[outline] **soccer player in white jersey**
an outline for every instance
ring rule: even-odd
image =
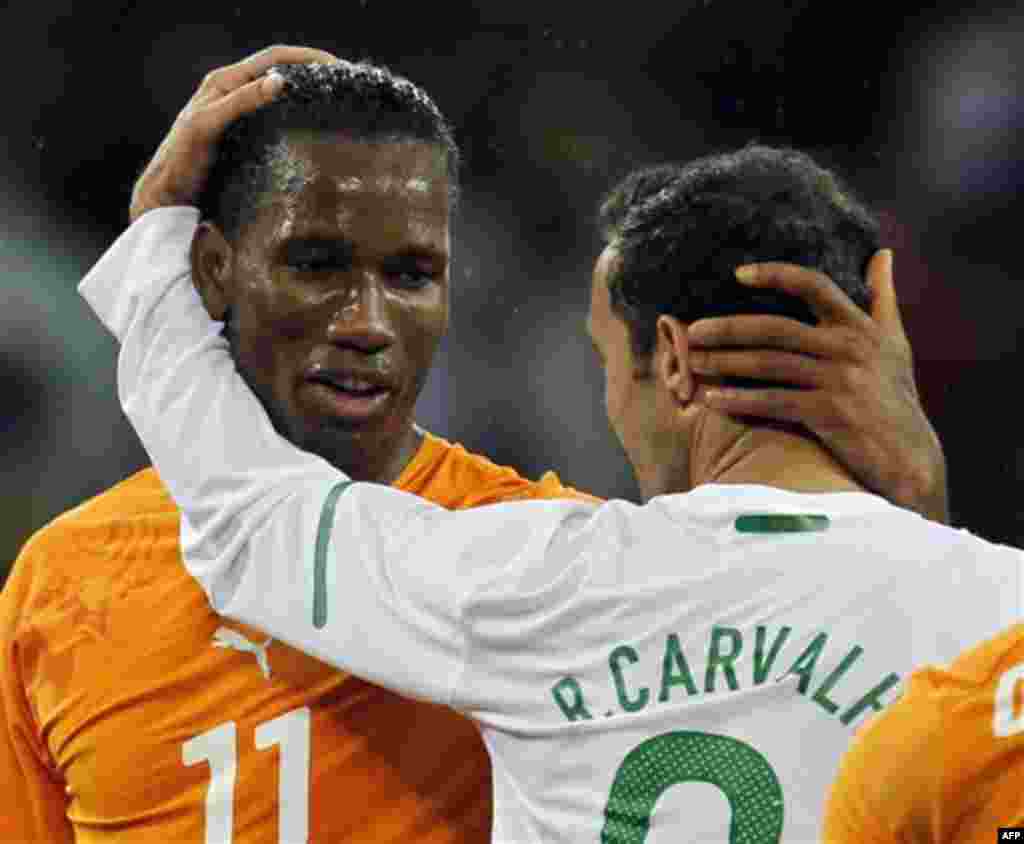
[[[606,412],[636,471],[646,503],[525,502],[454,513],[386,487],[352,481],[332,466],[282,439],[236,372],[224,340],[191,286],[185,255],[174,273],[143,260],[170,211],[147,213],[125,234],[82,284],[82,293],[121,342],[119,393],[125,409],[180,507],[185,560],[217,610],[376,683],[457,708],[479,722],[493,758],[495,796],[494,839],[501,842],[658,840],[808,842],[818,837],[824,798],[852,729],[897,696],[903,674],[918,663],[946,659],[1011,622],[1020,613],[1021,554],[926,520],[866,492],[821,446],[798,429],[727,417],[710,406],[719,379],[704,377],[686,336],[689,323],[714,314],[801,314],[801,305],[733,272],[749,262],[777,258],[817,266],[863,305],[862,271],[878,244],[874,220],[831,175],[798,153],[756,148],[634,175],[613,191],[602,212],[607,245],[595,264],[588,326],[606,373]],[[836,288],[825,305],[848,320],[868,319]]]

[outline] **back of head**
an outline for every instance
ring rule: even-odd
[[[836,176],[799,151],[752,145],[735,152],[701,158],[682,166],[667,165],[631,173],[608,194],[600,208],[599,223],[606,241],[614,247],[620,261],[609,280],[612,309],[629,325],[635,354],[645,357],[653,351],[657,316],[668,313],[687,323],[706,317],[750,313],[786,315],[813,324],[816,320],[804,302],[785,294],[748,288],[735,281],[734,270],[743,263],[781,261],[816,268],[833,279],[861,308],[870,309],[870,294],[865,281],[866,265],[879,247],[879,221],[857,200]]]
[[[451,128],[428,94],[410,81],[380,66],[342,61],[335,64],[282,65],[275,68],[285,79],[284,88],[274,101],[230,124],[219,145],[215,162],[199,201],[202,219],[211,220],[232,240],[253,219],[266,192],[287,188],[288,169],[272,167],[287,133],[335,134],[350,140],[372,143],[413,141],[436,145],[446,153],[448,176],[453,193],[457,190],[459,153]]]

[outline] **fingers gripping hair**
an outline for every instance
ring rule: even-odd
[[[737,265],[774,260],[806,266],[828,276],[864,311],[870,307],[871,296],[865,281],[865,270],[879,243],[879,222],[834,175],[800,152],[753,145],[736,152],[702,158],[682,166],[667,166],[630,175],[611,192],[602,205],[599,220],[604,236],[617,250],[621,259],[610,287],[612,305],[630,327],[636,353],[647,356],[653,348],[653,326],[659,313],[670,313],[686,323],[706,317],[740,314],[776,314],[815,324],[818,317],[804,301],[772,290],[738,284],[734,274]]]
[[[228,237],[236,237],[242,227],[253,219],[262,196],[272,186],[269,162],[275,148],[290,129],[342,134],[356,141],[415,140],[436,145],[446,153],[448,179],[456,193],[460,154],[450,126],[425,90],[384,68],[365,63],[337,61],[330,63],[268,65],[267,69],[280,74],[284,79],[282,91],[262,108],[244,114],[228,128],[218,147],[216,160],[199,202],[202,218],[214,221]]]

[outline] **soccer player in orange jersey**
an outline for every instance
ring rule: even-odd
[[[322,665],[253,629],[219,619],[181,562],[178,511],[153,469],[147,469],[53,521],[30,540],[17,560],[0,600],[0,841],[95,842],[485,842],[491,821],[488,759],[473,725],[444,709],[409,701]],[[226,321],[235,363],[283,435],[356,478],[387,483],[455,509],[511,499],[577,496],[551,473],[535,483],[417,428],[411,413],[447,323],[448,230],[458,154],[442,115],[421,89],[376,67],[347,65],[306,75],[307,84],[286,95],[265,71],[275,64],[334,60],[321,51],[276,47],[210,74],[177,120],[135,189],[131,218],[164,206],[199,205],[204,221],[191,229],[193,278],[212,317]],[[824,438],[843,460],[893,498],[934,514],[945,507],[941,451],[913,396],[912,372],[898,324],[886,324],[863,345],[859,360],[832,354],[801,355],[808,338],[851,328],[823,323],[814,332],[779,341],[776,326],[761,326],[782,359],[861,373],[877,388],[872,407],[838,425],[842,378],[808,391],[796,415]],[[335,112],[306,108],[323,85],[335,86]],[[755,365],[727,355],[716,359],[723,369]],[[893,403],[913,437],[892,421]],[[797,283],[780,267],[778,284]]]
[[[999,840],[1022,840],[1021,833],[997,840],[998,829],[1024,826],[1024,625],[1018,625],[968,651],[947,667],[927,667],[913,674],[902,697],[865,726],[855,738],[843,762],[829,800],[824,836],[828,844],[982,844]]]

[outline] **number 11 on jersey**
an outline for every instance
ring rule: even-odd
[[[279,746],[279,779],[278,792],[279,822],[278,841],[291,843],[308,841],[309,817],[310,727],[311,715],[309,707],[302,707],[259,725],[255,731],[255,745],[260,751]],[[238,763],[236,722],[226,722],[185,742],[182,746],[182,758],[186,767],[206,762],[210,765],[211,777],[205,800],[205,844],[231,844],[233,834],[234,794]]]

